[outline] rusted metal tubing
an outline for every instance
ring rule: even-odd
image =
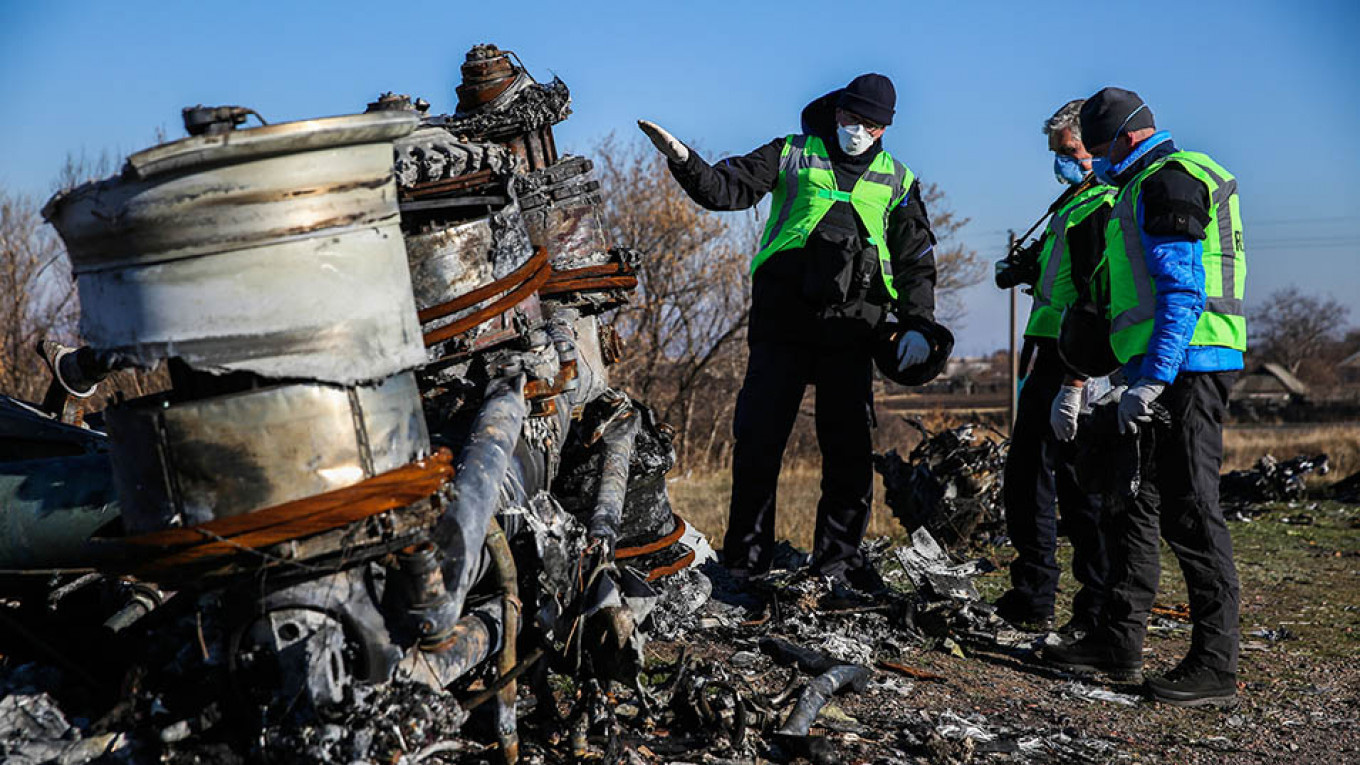
[[[668,548],[680,541],[688,530],[688,526],[682,518],[674,516],[675,527],[672,532],[656,540],[639,546],[615,549],[615,560],[623,560],[650,554]]]
[[[496,519],[489,520],[486,544],[502,594],[503,635],[502,646],[497,661],[498,675],[503,678],[511,675],[517,664],[516,646],[521,610],[517,582],[517,569],[505,533]],[[497,699],[497,731],[504,765],[513,765],[517,762],[519,745],[517,733],[516,684],[512,678],[500,689]]]
[[[550,272],[548,268],[543,267],[529,276],[528,280],[517,286],[512,290],[489,304],[449,324],[430,331],[423,336],[424,344],[428,347],[461,334],[513,308],[535,294],[545,282]]]
[[[544,296],[552,296],[569,293],[612,289],[631,290],[637,288],[638,282],[636,276],[619,276],[603,277],[563,280],[546,284],[539,292]]]
[[[502,644],[503,611],[500,601],[492,601],[471,611],[460,619],[444,643],[430,648],[412,648],[398,666],[399,674],[418,679],[430,685],[442,688],[454,682],[488,659]]]
[[[847,687],[862,685],[873,675],[873,671],[866,666],[843,664],[831,668],[812,680],[801,694],[798,701],[781,728],[777,731],[778,735],[799,737],[806,736],[820,711],[836,693]]]
[[[461,612],[467,593],[471,587],[488,531],[499,504],[501,488],[529,408],[523,396],[524,378],[522,374],[512,378],[497,378],[488,383],[485,399],[460,456],[453,484],[454,498],[435,527],[432,538],[445,555],[444,574],[456,612]]]
[[[418,318],[423,324],[472,307],[485,300],[528,282],[548,265],[546,249],[539,247],[528,261],[504,277],[484,285],[444,303],[424,308],[418,312]]]

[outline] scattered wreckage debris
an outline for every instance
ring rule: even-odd
[[[1019,730],[972,715],[924,711],[893,733],[874,731],[836,706],[838,694],[912,694],[911,681],[946,683],[948,678],[903,663],[914,649],[1029,654],[1045,637],[1011,628],[980,600],[972,582],[986,562],[956,563],[947,552],[1000,529],[999,478],[1006,447],[965,427],[929,434],[905,462],[893,452],[876,459],[893,510],[913,533],[909,548],[870,547],[867,554],[911,583],[885,593],[863,594],[806,574],[806,556],[783,554],[783,568],[741,590],[714,563],[705,539],[671,511],[664,477],[675,462],[670,431],[649,408],[608,383],[620,350],[604,315],[628,301],[639,253],[608,241],[589,160],[558,156],[551,128],[571,113],[565,83],[537,84],[511,53],[480,45],[469,53],[454,115],[431,115],[429,103],[387,92],[363,114],[243,129],[251,109],[195,106],[183,114],[191,137],[133,154],[123,174],[58,195],[45,210],[67,243],[82,291],[84,348],[40,347],[54,383],[39,406],[0,398],[0,492],[7,499],[0,550],[4,666],[0,668],[0,753],[7,762],[277,761],[414,763],[452,760],[637,762],[639,757],[835,762],[868,738],[898,754],[962,761],[984,752],[1027,758],[1117,758],[1115,742],[1078,737],[1057,725]],[[111,370],[167,364],[172,389],[89,413],[82,402]],[[723,659],[686,653],[663,667],[646,661],[646,638],[682,641],[697,634],[727,639],[744,649]],[[1072,682],[1060,694],[1123,705],[1130,697]]]
[[[874,469],[883,476],[886,502],[894,515],[910,533],[923,527],[945,547],[952,549],[1003,532],[1003,512],[1001,498],[1001,477],[1008,442],[991,440],[977,436],[978,425],[970,424],[931,433],[918,420],[903,418],[922,434],[922,440],[904,461],[894,449],[874,457]]]
[[[1301,455],[1289,460],[1281,461],[1267,453],[1260,458],[1252,469],[1229,471],[1220,478],[1220,498],[1224,505],[1240,511],[1251,505],[1302,500],[1307,494],[1306,477],[1312,474],[1324,476],[1331,472],[1327,454]]]

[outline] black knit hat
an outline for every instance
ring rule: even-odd
[[[1116,132],[1126,132],[1155,127],[1154,118],[1150,108],[1139,108],[1147,105],[1135,92],[1108,86],[1092,96],[1083,104],[1079,115],[1082,142],[1088,147],[1097,147],[1111,142],[1117,137]]]
[[[896,97],[895,88],[889,78],[880,74],[870,73],[855,77],[839,94],[836,101],[836,107],[845,109],[874,122],[884,125],[890,125],[894,116]]]

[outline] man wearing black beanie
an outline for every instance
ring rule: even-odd
[[[1080,111],[1081,128],[1098,178],[1119,188],[1105,236],[1105,258],[1093,293],[1103,296],[1110,323],[1110,344],[1129,384],[1118,404],[1119,428],[1146,450],[1138,494],[1130,501],[1115,501],[1106,511],[1111,558],[1106,601],[1096,627],[1080,642],[1044,650],[1044,658],[1064,668],[1133,675],[1141,671],[1142,645],[1159,578],[1159,532],[1176,555],[1187,584],[1193,626],[1190,652],[1172,671],[1147,678],[1147,688],[1156,699],[1176,705],[1235,705],[1239,634],[1239,591],[1230,537],[1219,503],[1218,490],[1222,453],[1222,423],[1229,393],[1246,350],[1246,322],[1242,307],[1246,267],[1236,179],[1206,154],[1178,150],[1167,131],[1157,131],[1149,107],[1134,92],[1108,87],[1088,99]]]
[[[822,457],[822,495],[818,505],[812,568],[864,591],[883,586],[858,549],[868,524],[872,491],[872,353],[875,334],[893,315],[907,329],[896,342],[898,371],[930,362],[939,353],[926,338],[934,324],[934,243],[919,184],[910,170],[881,147],[882,132],[893,122],[896,96],[891,80],[881,74],[863,74],[844,87],[814,100],[802,110],[802,131],[776,139],[750,153],[711,165],[655,123],[640,121],[638,125],[668,160],[671,174],[698,204],[713,211],[744,210],[773,192],[769,223],[753,258],[748,367],[734,416],[733,484],[728,527],[722,550],[724,565],[740,579],[769,570],[774,549],[776,486],[784,450],[808,383],[816,388],[816,430]]]

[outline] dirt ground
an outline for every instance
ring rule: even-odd
[[[1325,501],[1251,508],[1250,519],[1230,523],[1242,589],[1242,645],[1238,708],[1228,712],[1180,709],[1145,701],[1136,686],[1084,683],[1013,652],[962,646],[962,657],[941,646],[908,646],[892,660],[945,677],[943,682],[916,681],[880,669],[880,681],[865,692],[837,697],[833,711],[819,719],[847,762],[988,762],[1325,763],[1360,762],[1360,507]],[[1184,654],[1189,644],[1189,625],[1175,618],[1159,618],[1147,639],[1145,665],[1150,672],[1169,670]],[[711,516],[723,489],[721,477],[704,481],[671,485],[680,513]],[[732,666],[753,650],[758,628],[750,636],[712,640],[696,631],[686,643]],[[987,548],[964,553],[993,561],[998,570],[976,580],[984,599],[993,599],[1005,589],[1008,548]],[[1172,555],[1164,549],[1159,604],[1174,610],[1185,602],[1184,586]],[[793,471],[781,487],[781,506],[790,507],[795,497],[815,496],[815,473]],[[756,686],[777,684],[787,671],[762,662],[744,673]],[[1076,587],[1066,572],[1059,597],[1059,624]],[[652,644],[658,661],[674,657],[676,645]],[[1092,688],[1114,691],[1116,700],[1082,699]],[[802,525],[792,517],[782,530],[797,537]],[[878,528],[894,525],[876,510]],[[1071,547],[1060,550],[1066,571]],[[932,728],[951,735],[929,736]]]

